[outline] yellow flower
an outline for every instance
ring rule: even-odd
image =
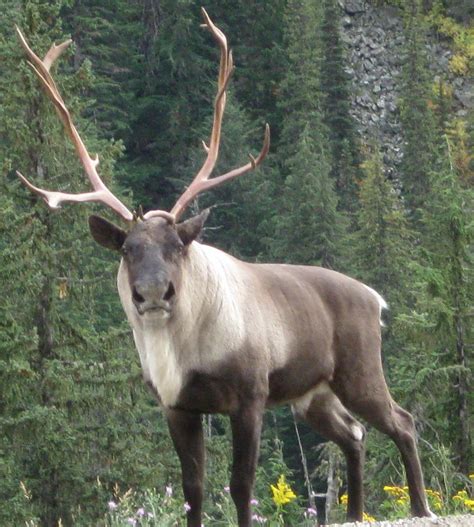
[[[439,492],[431,489],[426,489],[426,494],[429,496],[437,497],[440,498],[441,496]]]
[[[460,490],[462,491],[458,491],[456,495],[454,495],[452,499],[455,500],[460,500],[460,501],[468,499],[467,491],[465,490]]]
[[[468,475],[469,479],[474,480],[474,473]]]
[[[386,492],[390,495],[396,498],[407,498],[408,496],[407,491],[407,487],[389,486],[384,486],[383,489]]]
[[[363,515],[363,521],[368,522],[375,522],[376,520],[375,518],[367,513],[364,512]]]
[[[348,502],[348,497],[347,492],[340,497],[340,504],[343,505],[347,506]]]
[[[474,500],[472,499],[467,499],[465,500],[464,501],[464,505],[471,510],[474,510]]]
[[[295,494],[289,485],[285,482],[285,476],[282,474],[279,478],[278,482],[276,486],[272,485],[271,484],[271,488],[273,496],[273,500],[277,506],[281,506],[286,504],[297,498]]]

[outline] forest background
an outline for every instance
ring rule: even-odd
[[[208,0],[204,7],[228,37],[237,67],[230,88],[218,172],[237,166],[260,148],[264,123],[272,125],[272,149],[262,169],[199,199],[193,210],[215,204],[205,232],[205,241],[248,261],[275,261],[328,266],[362,280],[385,296],[391,309],[385,315],[383,358],[392,394],[415,417],[427,485],[440,494],[444,512],[457,510],[451,496],[468,487],[472,458],[472,333],[473,137],[472,107],[455,98],[456,83],[472,75],[473,42],[472,5],[467,0],[434,0],[414,1]],[[99,207],[68,205],[53,213],[21,186],[14,173],[18,169],[42,187],[76,192],[87,188],[85,177],[55,115],[28,66],[14,31],[15,24],[22,28],[33,48],[44,54],[52,43],[71,37],[75,42],[54,74],[90,151],[100,153],[100,174],[131,208],[170,208],[204,158],[200,141],[209,136],[219,54],[209,33],[200,29],[200,3],[190,0],[1,0],[0,30],[0,525],[95,525],[106,521],[107,504],[131,488],[135,493],[179,491],[179,468],[161,413],[141,380],[138,360],[115,288],[117,258],[93,244],[87,229],[87,216]],[[373,11],[390,8],[401,24],[400,42],[394,52],[402,57],[393,116],[400,131],[399,162],[391,163],[379,134],[362,134],[353,103],[362,89],[353,76],[341,28],[354,6]],[[281,473],[290,481],[302,507],[309,506],[308,489],[328,496],[326,512],[336,517],[345,481],[341,454],[299,423],[297,430],[289,409],[267,412],[256,494],[264,501]],[[403,469],[393,443],[369,429],[366,471],[367,510],[383,518],[384,486],[404,485]],[[208,455],[207,510],[217,518],[226,518],[219,500],[228,481],[229,431],[225,418],[206,418]],[[443,72],[434,74],[429,42],[439,42],[450,55]]]

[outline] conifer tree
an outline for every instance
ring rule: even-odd
[[[285,111],[280,144],[278,148],[284,180],[281,185],[280,204],[276,220],[277,229],[273,244],[274,255],[287,261],[317,264],[332,267],[336,264],[338,249],[337,245],[342,235],[342,217],[337,211],[337,199],[334,189],[334,182],[330,177],[330,163],[331,155],[327,129],[323,122],[321,106],[320,57],[319,53],[321,9],[312,2],[296,0],[288,3],[285,28],[288,68],[281,90],[282,94],[281,104]]]
[[[405,54],[403,64],[401,98],[401,119],[404,143],[401,170],[401,175],[405,198],[415,220],[420,216],[419,208],[425,201],[430,191],[430,173],[434,168],[436,154],[434,130],[434,117],[429,106],[430,90],[429,73],[425,48],[425,33],[421,13],[420,1],[416,0],[410,3],[405,15]]]
[[[433,172],[430,182],[431,191],[422,218],[424,235],[419,261],[416,267],[416,294],[417,302],[412,312],[401,319],[410,331],[411,340],[417,347],[417,359],[420,364],[419,383],[414,384],[413,389],[426,398],[423,405],[428,419],[441,437],[444,445],[453,444],[452,454],[456,465],[462,473],[467,474],[472,451],[471,437],[472,419],[469,408],[472,404],[472,391],[470,387],[470,351],[473,337],[469,320],[471,307],[474,300],[472,290],[472,250],[473,226],[470,217],[474,200],[472,188],[464,186],[452,163],[450,151],[445,156],[441,170]],[[449,422],[444,418],[439,419],[440,407],[442,416],[451,415]]]
[[[357,229],[352,237],[354,250],[352,264],[359,274],[359,278],[379,291],[389,302],[397,305],[406,301],[406,291],[403,291],[403,284],[406,280],[406,264],[410,260],[411,242],[406,214],[401,200],[390,181],[385,177],[381,156],[377,146],[373,146],[362,166],[364,176],[360,183],[359,196],[359,207],[357,213]]]
[[[354,119],[350,114],[350,82],[345,70],[345,55],[342,42],[339,34],[340,10],[335,0],[324,0],[323,19],[321,34],[322,55],[321,62],[321,103],[324,120],[328,130],[328,137],[331,149],[331,177],[334,179],[339,200],[339,208],[345,212],[354,211],[357,201],[357,189],[356,182],[360,176],[359,172],[360,157],[358,149]]]

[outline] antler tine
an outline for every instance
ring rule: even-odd
[[[130,211],[104,184],[98,174],[97,169],[99,162],[98,156],[91,157],[75,127],[69,112],[50,73],[51,66],[57,60],[72,41],[68,40],[59,45],[53,44],[42,61],[32,50],[18,27],[16,28],[21,44],[30,60],[29,64],[37,76],[45,92],[52,101],[59,116],[75,148],[77,154],[93,187],[93,192],[74,194],[44,190],[30,183],[21,173],[17,171],[20,180],[33,192],[42,197],[51,208],[58,208],[61,202],[84,202],[93,201],[102,202],[127,221],[133,221],[133,215]]]
[[[204,8],[200,8],[205,22],[202,26],[208,28],[220,46],[220,64],[218,78],[218,89],[214,104],[214,112],[213,125],[209,144],[207,157],[202,167],[196,176],[194,181],[199,181],[207,179],[212,172],[218,157],[220,141],[221,130],[226,101],[226,90],[231,76],[234,69],[233,64],[232,54],[228,49],[227,40],[224,34],[212,21]]]
[[[225,182],[254,169],[265,157],[268,152],[270,144],[270,130],[268,124],[266,125],[264,143],[261,151],[256,160],[250,155],[250,162],[243,166],[218,177],[210,179],[211,174],[215,166],[218,157],[223,116],[226,102],[226,90],[234,69],[232,53],[227,47],[227,40],[224,34],[212,21],[203,7],[201,8],[205,24],[201,25],[210,31],[219,45],[221,51],[217,93],[214,103],[214,113],[213,124],[209,146],[203,141],[204,148],[207,153],[206,160],[191,184],[180,197],[170,212],[177,220],[187,207],[197,195],[204,191],[217,186]]]
[[[242,166],[217,177],[200,181],[198,186],[195,179],[192,183],[181,196],[176,203],[171,212],[177,220],[191,202],[201,193],[209,190],[235,178],[248,172],[255,169],[265,159],[270,147],[270,128],[268,122],[265,127],[264,142],[261,150],[256,159],[249,153],[250,162]]]

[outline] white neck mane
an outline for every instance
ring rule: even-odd
[[[242,306],[246,304],[241,297],[246,288],[238,286],[243,279],[234,258],[223,252],[208,246],[193,242],[190,246],[187,255],[183,261],[181,283],[177,292],[178,298],[170,319],[162,318],[156,314],[140,316],[133,304],[125,263],[121,262],[117,279],[120,298],[133,332],[145,380],[152,382],[165,406],[172,405],[176,402],[187,372],[199,367],[200,371],[211,370],[242,342],[245,336],[242,311]],[[222,348],[222,342],[230,343],[227,349]]]

